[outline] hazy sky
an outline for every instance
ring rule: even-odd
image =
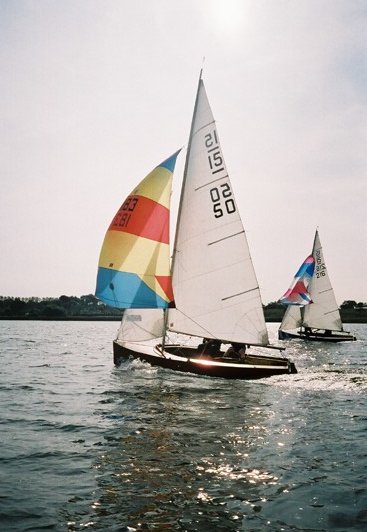
[[[222,148],[248,239],[264,303],[277,300],[288,287],[297,268],[311,250],[316,225],[319,231],[330,276],[339,304],[348,299],[367,302],[367,2],[363,0],[109,0],[0,0],[0,151],[1,157],[0,232],[0,296],[44,296],[94,294],[99,252],[107,227],[123,200],[150,170],[187,142],[199,73],[204,55],[204,81],[217,124]],[[183,160],[176,166],[175,182],[180,183]]]

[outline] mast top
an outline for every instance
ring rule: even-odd
[[[199,81],[202,80],[202,75],[204,67],[205,60],[205,56],[203,56],[201,70],[200,69]]]

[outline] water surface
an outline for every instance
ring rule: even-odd
[[[157,530],[201,531],[312,530],[367,531],[367,398],[367,325],[352,325],[347,328],[360,339],[356,342],[333,345],[298,342],[288,343],[287,355],[296,363],[299,373],[254,381],[231,381],[180,374],[129,360],[116,369],[112,362],[112,342],[118,326],[117,322],[52,322],[0,321],[0,348],[2,362],[0,376],[0,471],[2,488],[0,494],[0,528],[5,531],[78,530],[140,531]],[[277,324],[268,324],[271,335],[275,341]]]

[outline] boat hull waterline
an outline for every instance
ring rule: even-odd
[[[166,345],[163,355],[160,343],[154,347],[141,344],[136,345],[132,343],[113,341],[114,364],[119,366],[124,359],[137,359],[148,363],[152,366],[156,366],[181,372],[220,378],[249,380],[285,374],[297,373],[295,365],[286,358],[276,357],[271,357],[264,355],[248,355],[245,361],[219,357],[213,358],[200,356],[196,348],[179,345]]]
[[[333,343],[349,341],[355,341],[356,337],[352,335],[346,334],[335,334],[327,335],[321,332],[319,333],[307,334],[303,332],[292,333],[280,330],[278,332],[278,340],[286,340],[299,339],[309,341],[326,342]]]

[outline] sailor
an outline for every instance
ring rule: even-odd
[[[246,345],[242,344],[234,343],[232,343],[230,347],[228,349],[225,354],[225,357],[232,358],[241,359],[245,359],[246,357]]]
[[[220,351],[221,342],[220,340],[204,338],[202,344],[198,345],[198,351],[202,354],[208,355],[213,357],[220,356],[221,352]]]
[[[203,342],[197,346],[197,350],[200,352],[204,352],[206,346],[209,341],[209,339],[205,338],[203,338]]]

